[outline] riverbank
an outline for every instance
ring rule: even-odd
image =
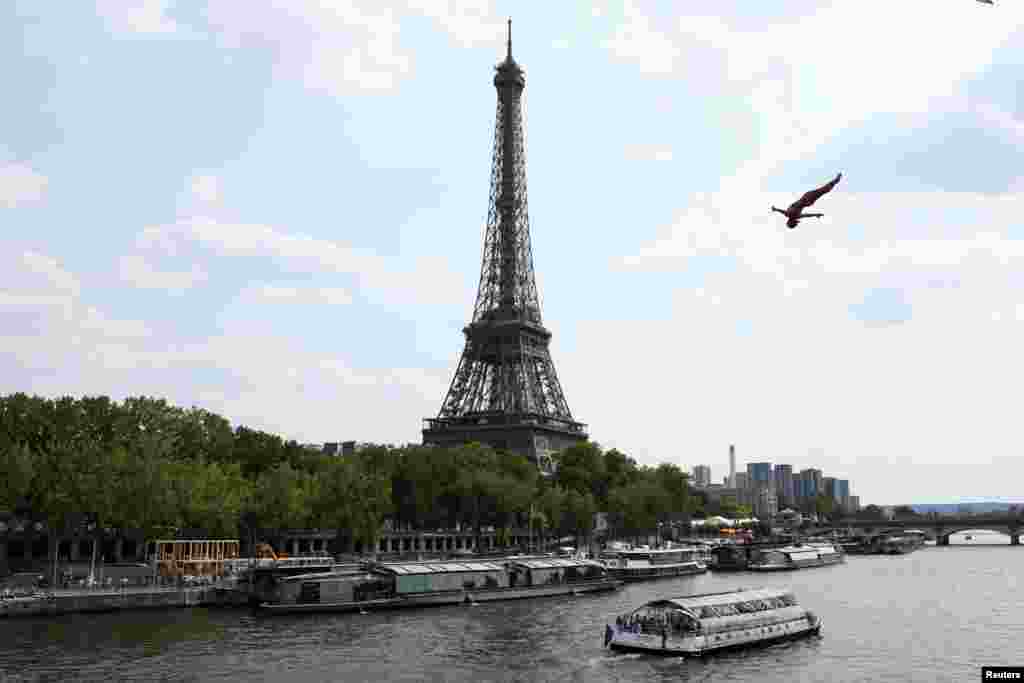
[[[131,610],[181,608],[208,606],[240,606],[248,603],[242,593],[215,586],[192,588],[130,588],[119,590],[61,590],[35,596],[0,599],[0,618],[51,616],[67,614],[112,612]]]

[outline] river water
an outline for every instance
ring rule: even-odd
[[[360,615],[315,615],[259,617],[246,610],[179,610],[0,621],[0,681],[205,681],[228,680],[304,683],[308,681],[828,681],[978,681],[982,665],[1024,665],[1024,548],[999,545],[984,547],[929,547],[905,556],[849,556],[845,564],[786,573],[716,573],[629,585],[617,593]],[[790,587],[801,602],[824,619],[822,635],[794,642],[695,659],[612,653],[602,647],[604,625],[629,609],[659,597],[758,585]]]

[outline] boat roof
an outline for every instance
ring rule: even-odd
[[[691,551],[695,549],[692,547],[680,547],[676,548],[648,549],[641,549],[621,550],[616,552],[622,554],[660,554],[677,552],[682,551]]]
[[[334,570],[336,571],[317,572],[281,577],[279,582],[300,581],[306,581],[316,579],[345,578],[372,578],[368,572],[359,570]]]
[[[716,605],[779,597],[792,594],[786,589],[761,587],[750,589],[739,589],[730,591],[688,596],[683,596],[656,600],[645,604],[644,606],[662,605],[668,603],[683,609],[690,610],[710,605]]]
[[[513,564],[531,569],[542,569],[565,568],[592,566],[602,567],[603,566],[593,561],[585,560],[579,560],[563,558],[546,558],[543,559],[515,560]]]
[[[454,562],[438,562],[433,563],[387,564],[377,565],[374,569],[400,575],[420,575],[459,572],[470,572],[501,571],[505,568],[499,564],[491,562],[472,562],[468,563]]]

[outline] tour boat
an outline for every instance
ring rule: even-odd
[[[799,606],[793,594],[783,589],[756,588],[662,599],[649,602],[630,613],[617,618],[615,624],[605,626],[605,645],[617,650],[640,651],[671,655],[700,655],[727,649],[779,641],[819,633],[822,621],[811,612]]]
[[[748,562],[748,569],[758,571],[789,570],[831,565],[845,562],[845,557],[841,549],[831,544],[797,544],[790,546],[762,550],[755,553]]]
[[[912,532],[908,532],[900,536],[893,536],[882,538],[879,542],[879,554],[907,554],[924,546],[924,536],[916,534]]]
[[[707,565],[700,561],[698,548],[647,549],[636,549],[619,551],[609,558],[606,554],[604,562],[610,575],[623,581],[630,582],[703,573],[707,571]]]
[[[502,562],[493,561],[394,563],[368,565],[364,571],[329,572],[286,577],[278,581],[269,599],[258,605],[261,610],[270,613],[345,611],[458,604],[591,593],[619,589],[622,582],[609,577],[606,569],[598,562],[557,558],[518,558]]]
[[[711,549],[712,560],[709,567],[718,571],[747,570],[750,559],[765,549],[772,549],[788,546],[790,542],[766,541],[757,541],[752,543],[727,543],[718,545]]]

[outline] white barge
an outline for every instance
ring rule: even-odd
[[[337,571],[286,577],[279,580],[273,590],[271,599],[258,605],[261,611],[269,613],[335,612],[447,605],[589,593],[616,590],[623,583],[609,577],[605,568],[597,562],[556,558],[517,558],[505,561],[432,562],[372,565],[361,571]]]
[[[790,570],[831,565],[845,562],[845,555],[841,549],[832,544],[799,544],[790,546],[762,550],[758,551],[749,559],[748,570],[761,571]]]
[[[604,564],[613,577],[627,582],[631,582],[704,573],[707,569],[707,564],[701,561],[701,552],[697,547],[650,550],[646,548],[623,550],[604,555]]]
[[[670,655],[701,655],[722,650],[781,641],[819,633],[822,621],[811,612],[799,606],[795,597],[787,590],[759,588],[686,596],[652,601],[626,615],[617,618],[615,625],[607,625],[605,631],[605,645],[617,650],[638,651]]]

